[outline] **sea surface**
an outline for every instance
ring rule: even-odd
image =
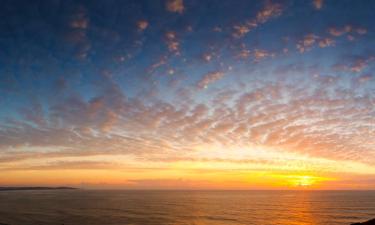
[[[47,190],[45,191],[6,191],[0,192],[0,223],[12,225],[146,225],[264,225],[338,225],[367,220],[375,217],[375,191],[102,191],[80,190]]]

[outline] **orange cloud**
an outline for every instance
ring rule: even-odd
[[[181,14],[185,10],[183,0],[167,0],[166,3],[166,7],[167,11],[175,13],[179,13]]]

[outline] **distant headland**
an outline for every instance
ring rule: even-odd
[[[74,190],[78,188],[68,187],[0,187],[0,191],[15,191],[32,190]]]
[[[371,219],[371,220],[365,222],[359,223],[354,223],[350,225],[375,225],[375,219]]]

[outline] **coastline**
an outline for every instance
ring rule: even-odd
[[[76,190],[79,188],[67,187],[0,187],[0,191],[17,191],[34,190]],[[0,225],[2,225],[1,222]]]

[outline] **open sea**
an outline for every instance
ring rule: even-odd
[[[354,222],[365,221],[375,217],[375,191],[109,191],[75,190],[48,190],[44,191],[6,191],[0,192],[0,224],[19,225],[153,225],[271,225],[345,225]]]

